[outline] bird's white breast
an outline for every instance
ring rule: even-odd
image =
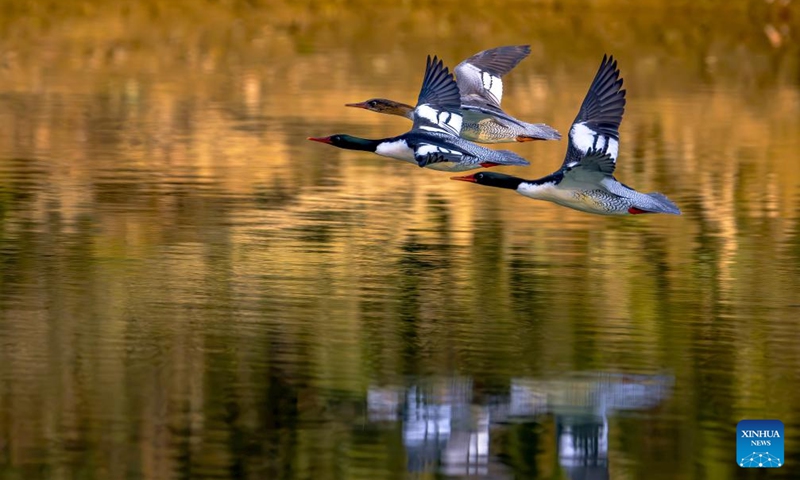
[[[383,142],[378,145],[375,151],[376,154],[383,156],[416,163],[414,156],[414,151],[409,146],[406,141],[401,139],[389,142]]]
[[[593,196],[591,191],[586,191],[578,189],[558,187],[555,183],[547,183],[538,185],[523,183],[516,190],[521,194],[536,199],[548,201],[580,211],[602,215],[617,214],[624,212],[626,210],[618,211],[613,209],[604,204],[602,200]]]
[[[558,188],[554,182],[550,182],[541,184],[534,184],[522,182],[516,190],[521,194],[531,198],[551,201],[559,203],[570,201],[574,201],[574,192],[562,188]]]

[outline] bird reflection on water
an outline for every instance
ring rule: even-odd
[[[444,475],[489,475],[495,478],[513,478],[511,470],[493,448],[492,435],[516,427],[537,430],[551,418],[555,428],[553,438],[539,440],[555,442],[559,466],[573,479],[609,479],[608,445],[609,439],[608,419],[623,411],[653,409],[671,395],[674,381],[671,375],[630,375],[611,373],[573,373],[553,379],[513,378],[506,393],[484,396],[478,401],[472,379],[463,377],[442,378],[410,383],[407,387],[370,387],[367,396],[368,421],[375,423],[401,422],[403,443],[408,460],[407,469],[412,472],[437,470]]]

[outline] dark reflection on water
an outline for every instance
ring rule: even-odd
[[[670,394],[674,378],[665,375],[567,374],[555,380],[513,379],[503,392],[483,392],[476,390],[471,380],[466,378],[429,379],[404,388],[372,387],[367,394],[368,420],[374,423],[401,422],[403,443],[407,458],[407,469],[412,472],[435,470],[451,476],[478,475],[499,478],[515,478],[515,471],[535,477],[549,472],[553,465],[536,466],[537,451],[555,448],[558,466],[568,478],[593,479],[609,478],[608,446],[609,442],[609,418],[621,411],[654,409]],[[526,436],[523,450],[513,439]]]
[[[68,21],[50,24],[11,9],[0,23],[0,463],[1,478],[385,478],[465,476],[496,478],[728,478],[752,475],[735,465],[735,425],[743,418],[778,418],[786,424],[786,466],[769,475],[795,479],[799,461],[800,283],[800,105],[795,2],[754,2],[747,7],[585,5],[572,2],[488,9],[479,23],[459,4],[416,5],[410,12],[379,4],[317,8],[312,16],[282,2],[274,8],[208,5],[202,13],[153,1],[153,6],[94,10],[96,19],[63,7]],[[618,55],[628,94],[617,176],[626,184],[667,193],[684,211],[683,217],[601,218],[450,180],[446,176],[357,152],[340,151],[304,141],[307,136],[341,132],[376,137],[404,132],[409,122],[344,108],[341,104],[381,95],[410,102],[415,97],[424,53],[437,53],[451,63],[490,45],[532,42],[534,52],[507,80],[508,112],[567,130],[602,53]],[[563,141],[508,146],[532,161],[532,167],[507,172],[536,177],[558,167]]]

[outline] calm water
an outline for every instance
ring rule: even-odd
[[[800,59],[797,3],[759,2],[713,9],[638,7],[628,2],[498,3],[479,14],[454,2],[394,8],[311,1],[312,8],[197,4],[172,7],[155,0],[138,7],[98,8],[92,0],[48,17],[39,10],[8,10],[0,31],[0,479],[245,478],[362,479],[459,476],[494,478],[658,479],[797,478],[800,473]],[[427,53],[440,54],[451,66],[482,48],[531,42],[534,53],[507,77],[504,106],[521,119],[546,122],[566,134],[604,52],[617,55],[628,92],[617,177],[640,190],[666,192],[685,215],[603,218],[448,179],[448,174],[304,141],[306,137],[342,133],[378,137],[402,133],[409,122],[341,106],[379,95],[414,103]],[[786,467],[758,473],[735,466],[735,426],[742,418],[777,418],[786,424]],[[509,145],[533,166],[502,170],[534,179],[560,166],[566,142]]]

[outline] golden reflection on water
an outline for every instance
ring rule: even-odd
[[[376,478],[411,469],[411,450],[393,423],[374,425],[362,417],[368,390],[450,376],[469,379],[472,408],[483,412],[492,394],[570,372],[669,373],[675,391],[635,417],[612,418],[605,427],[613,472],[634,477],[661,471],[664,478],[727,478],[735,474],[727,447],[738,419],[762,416],[783,420],[794,443],[800,418],[793,406],[800,364],[797,346],[800,257],[800,105],[797,2],[688,3],[643,7],[630,2],[491,2],[469,9],[458,3],[407,2],[395,8],[367,2],[312,2],[307,5],[151,1],[111,7],[90,0],[67,5],[46,2],[6,3],[0,29],[0,241],[0,472],[11,478],[61,478],[80,470],[92,478],[203,476]],[[602,218],[447,179],[447,175],[372,156],[311,144],[304,137],[344,132],[378,138],[406,131],[408,121],[342,107],[344,103],[380,96],[414,102],[426,53],[437,53],[451,65],[484,47],[531,42],[534,52],[506,79],[505,108],[517,117],[546,122],[566,133],[600,59],[607,52],[618,56],[628,94],[617,177],[632,187],[669,194],[684,211],[682,217]],[[492,426],[492,465],[503,475],[571,475],[556,444],[559,420],[536,417],[537,428]],[[565,142],[510,145],[533,165],[505,171],[535,178],[559,166]],[[589,391],[592,383],[566,383]]]

